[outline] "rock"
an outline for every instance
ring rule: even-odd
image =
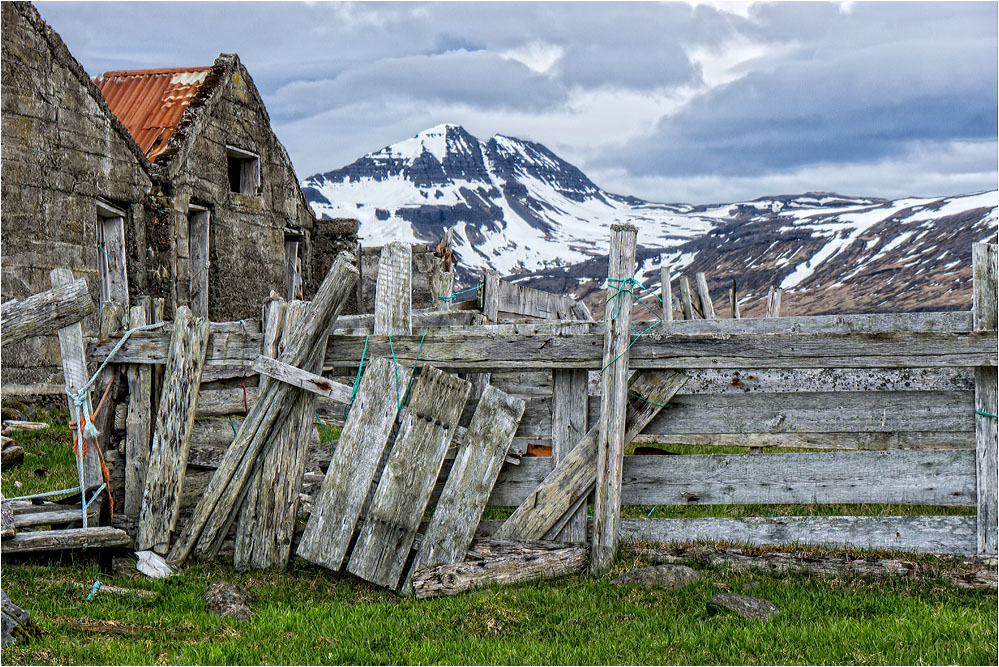
[[[711,597],[707,603],[707,609],[709,613],[716,613],[724,611],[730,611],[742,617],[766,620],[779,613],[779,609],[769,601],[763,599],[732,593],[723,593]]]
[[[0,468],[4,471],[20,465],[23,461],[24,457],[24,450],[21,446],[14,444],[8,444],[4,446],[0,455]]]
[[[666,588],[675,589],[683,587],[700,580],[702,576],[698,571],[683,565],[668,564],[656,566],[639,568],[628,572],[618,577],[611,582],[611,586],[634,585],[649,588]]]
[[[248,605],[256,598],[253,594],[240,586],[222,581],[224,582],[214,582],[207,587],[203,594],[209,612],[220,615],[232,617],[241,620],[247,620],[253,614]]]
[[[27,642],[32,638],[41,636],[41,632],[37,625],[31,621],[30,613],[14,604],[2,589],[0,589],[0,625],[0,633],[2,633],[2,646],[7,646],[14,643]]]

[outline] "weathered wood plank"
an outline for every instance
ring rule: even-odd
[[[378,267],[375,302],[374,329],[376,334],[387,335],[412,335],[412,248],[409,244],[401,242],[393,242],[382,247]]]
[[[126,546],[131,543],[131,539],[125,531],[108,526],[98,526],[85,528],[20,532],[2,541],[2,553],[6,555],[31,552],[86,548],[90,549]]]
[[[148,467],[142,498],[136,544],[137,550],[151,550],[162,555],[168,552],[172,532],[176,526],[179,499],[183,487],[191,441],[197,398],[209,333],[208,320],[194,317],[189,308],[182,306],[176,312],[167,365],[150,450]]]
[[[424,367],[413,388],[411,398],[403,411],[398,433],[347,566],[348,571],[368,581],[394,589],[398,587],[417,530],[470,390],[470,383],[430,367]]]
[[[531,479],[527,497],[516,503],[520,506],[506,521],[497,536],[501,539],[522,540],[544,539],[548,535],[556,536],[565,524],[561,520],[576,509],[576,505],[585,499],[595,484],[598,429],[595,425],[567,456],[537,485]],[[629,382],[626,444],[645,427],[670,399],[687,378],[676,372],[651,371],[635,373]],[[501,474],[501,482],[505,473],[511,478],[529,476],[537,466],[525,459],[519,467],[507,466]],[[522,468],[531,472],[513,472]]]
[[[765,317],[770,318],[775,318],[780,317],[781,302],[784,291],[783,288],[771,286],[768,293],[765,311]]]
[[[153,414],[151,410],[152,370],[148,364],[132,364],[127,367],[126,373],[129,391],[126,421],[125,456],[125,491],[122,511],[127,514],[138,514],[141,509],[142,500],[150,454]],[[147,324],[147,309],[145,305],[131,307],[129,315],[129,328]]]
[[[704,319],[713,320],[717,318],[708,288],[705,273],[699,271],[695,276],[697,294],[701,305],[701,312],[703,313]]]
[[[608,286],[605,313],[606,332],[603,345],[601,398],[600,409],[597,419],[598,428],[594,509],[594,525],[590,569],[593,574],[601,574],[609,569],[616,553],[620,515],[621,476],[627,426],[629,352],[631,337],[631,311],[633,302],[631,290],[623,282],[634,277],[637,229],[629,225],[612,225],[609,252]]]
[[[85,279],[80,278],[67,284],[54,287],[21,300],[11,300],[2,304],[2,318],[0,328],[3,332],[2,343],[4,347],[17,343],[29,337],[45,335],[78,322],[94,312],[95,308],[90,298]]]
[[[349,403],[352,391],[352,387],[288,365],[274,359],[260,355],[254,362],[252,367],[254,371],[272,378],[289,384],[320,396],[324,396],[342,403]]]
[[[587,371],[573,370],[554,370],[553,378],[551,430],[553,454],[553,465],[557,465],[571,453],[573,447],[584,438],[588,429],[589,420],[587,406]],[[556,541],[572,543],[586,543],[586,506],[580,506],[567,521],[565,526],[556,537]]]
[[[291,392],[302,391],[282,383],[272,382],[267,385],[242,425],[183,532],[170,551],[171,565],[182,564],[196,543],[204,542],[205,556],[215,554],[239,504],[245,485],[253,470],[253,465],[277,423],[280,428],[285,419],[284,405]],[[350,263],[348,254],[341,253],[334,262],[310,305],[305,324],[286,338],[286,347],[279,360],[294,366],[302,366],[313,354],[318,354],[351,292],[358,275],[357,269]]]
[[[496,286],[497,312],[553,320],[592,320],[591,314],[583,303],[570,296],[551,293],[498,279]]]
[[[482,301],[482,313],[485,318],[487,323],[497,323],[499,318],[499,286],[501,281],[499,274],[493,271],[486,271],[483,277],[483,287],[478,293]]]
[[[89,375],[87,369],[82,328],[80,321],[58,329],[58,333],[65,388],[69,392],[75,394],[89,381]],[[100,455],[95,447],[89,447],[86,453],[78,463],[80,485],[88,489],[100,485],[103,481],[100,465]],[[74,282],[72,273],[69,269],[57,268],[50,271],[50,280],[54,288],[70,285]],[[75,422],[80,419],[80,414],[71,397],[67,396],[70,414]],[[93,404],[89,395],[86,400],[89,410],[88,414],[93,415]],[[82,454],[83,442],[78,445]]]
[[[41,512],[21,513],[14,515],[13,520],[15,528],[20,528],[47,525],[61,525],[81,521],[81,510],[62,506],[48,507],[47,511]],[[89,507],[88,514],[88,521],[95,523],[99,515],[94,504]]]
[[[679,277],[680,299],[683,320],[691,321],[695,319],[694,314],[692,293],[688,278],[682,275]]]
[[[487,385],[468,429],[467,442],[458,451],[428,527],[425,532],[411,570],[415,571],[430,566],[463,561],[500,470],[524,409],[524,401],[508,395],[491,386]]]
[[[862,548],[936,553],[975,554],[975,516],[790,516],[783,517],[660,519],[638,519],[622,520],[622,540],[628,542],[681,543],[708,541],[765,546],[799,544],[846,548]]]
[[[731,282],[731,286],[729,294],[730,300],[730,311],[732,319],[740,319],[740,314],[739,303],[738,299],[736,278],[733,278]]]
[[[674,317],[672,303],[672,290],[670,270],[670,265],[662,258],[660,271],[661,285],[660,296],[662,300],[663,315],[663,319],[667,321],[673,321]]]
[[[999,465],[997,461],[997,440],[999,436],[999,393],[996,368],[979,367],[975,369],[975,418],[978,500],[977,546],[980,553],[995,554],[999,545],[999,512],[997,492],[999,485]],[[999,277],[999,245],[981,243],[973,245],[973,275],[974,279],[973,300],[974,329],[979,331],[996,329],[999,325],[997,313],[997,284]]]
[[[581,572],[586,568],[587,550],[585,546],[538,542],[530,543],[479,540],[471,546],[464,562],[434,566],[416,571],[413,577],[413,588],[416,598],[423,599],[438,596],[451,596],[489,584],[516,584],[546,578],[552,578]]]
[[[641,434],[632,441],[641,444],[660,444],[667,440],[672,444],[681,444],[722,447],[762,447],[868,451],[878,450],[914,449],[921,450],[944,449],[975,449],[975,435],[972,431],[959,432],[894,432],[872,433],[741,433],[673,434],[669,436]]]
[[[336,571],[342,567],[350,542],[389,440],[398,411],[396,371],[399,387],[408,386],[411,375],[410,367],[396,367],[391,360],[375,356],[370,360],[359,384],[358,391],[344,426],[297,552],[301,558]]]

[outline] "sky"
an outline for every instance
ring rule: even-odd
[[[893,198],[958,194],[996,188],[999,171],[998,2],[662,2],[355,2],[39,2],[35,5],[91,76],[117,69],[210,65],[219,53],[238,53],[265,101],[274,131],[290,153],[299,179],[344,166],[363,155],[442,123],[457,123],[484,141],[496,133],[540,142],[581,169],[604,190],[660,202],[719,203],[814,191]]]

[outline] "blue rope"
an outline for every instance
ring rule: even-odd
[[[484,286],[481,282],[480,284],[470,288],[456,292],[454,292],[449,296],[437,296],[438,300],[449,302],[451,302],[458,296],[479,289]]]
[[[999,419],[999,415],[993,414],[986,412],[978,410],[975,410],[975,414],[978,415],[989,417],[996,419]]]
[[[328,431],[325,424],[322,420],[318,414],[318,411],[315,411],[315,416],[318,424],[322,432],[325,436],[327,440],[331,445],[331,446],[335,451],[335,446],[333,443],[333,437]]]
[[[660,298],[632,277],[631,278],[617,279],[607,278],[608,287],[617,289],[616,293],[607,300],[616,300],[616,310],[610,319],[616,319],[620,317],[624,293],[635,294],[630,287],[638,287],[654,296],[662,303]],[[657,313],[640,300],[635,300],[656,317],[656,321],[651,325],[637,334],[633,328],[631,333],[636,333],[635,338],[631,341],[626,349],[601,369],[601,373],[612,365],[619,359],[626,354],[639,338],[663,321]]]
[[[95,580],[95,581],[90,592],[86,598],[87,601],[91,601],[97,592],[103,585],[100,580]]]
[[[230,425],[235,435],[237,434],[237,430],[235,426],[234,421],[232,416],[230,416],[229,419]]]
[[[651,516],[658,506],[656,505],[648,512],[647,517],[647,518],[651,517]]]

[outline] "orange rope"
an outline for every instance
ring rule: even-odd
[[[94,438],[93,443],[97,451],[99,458],[103,480],[107,486],[106,487],[110,510],[111,518],[113,519],[114,502],[110,490],[110,475],[103,452],[100,447],[98,440]],[[79,453],[78,448],[79,433],[77,429],[77,421],[69,421],[70,428],[74,431],[74,454],[84,457],[88,454],[88,444],[86,436],[83,437],[83,441],[82,454]],[[114,383],[114,377],[112,377],[108,384],[96,409],[91,416],[91,422],[94,422],[103,407],[112,387]],[[81,416],[83,420],[83,426],[87,423],[86,418]]]

